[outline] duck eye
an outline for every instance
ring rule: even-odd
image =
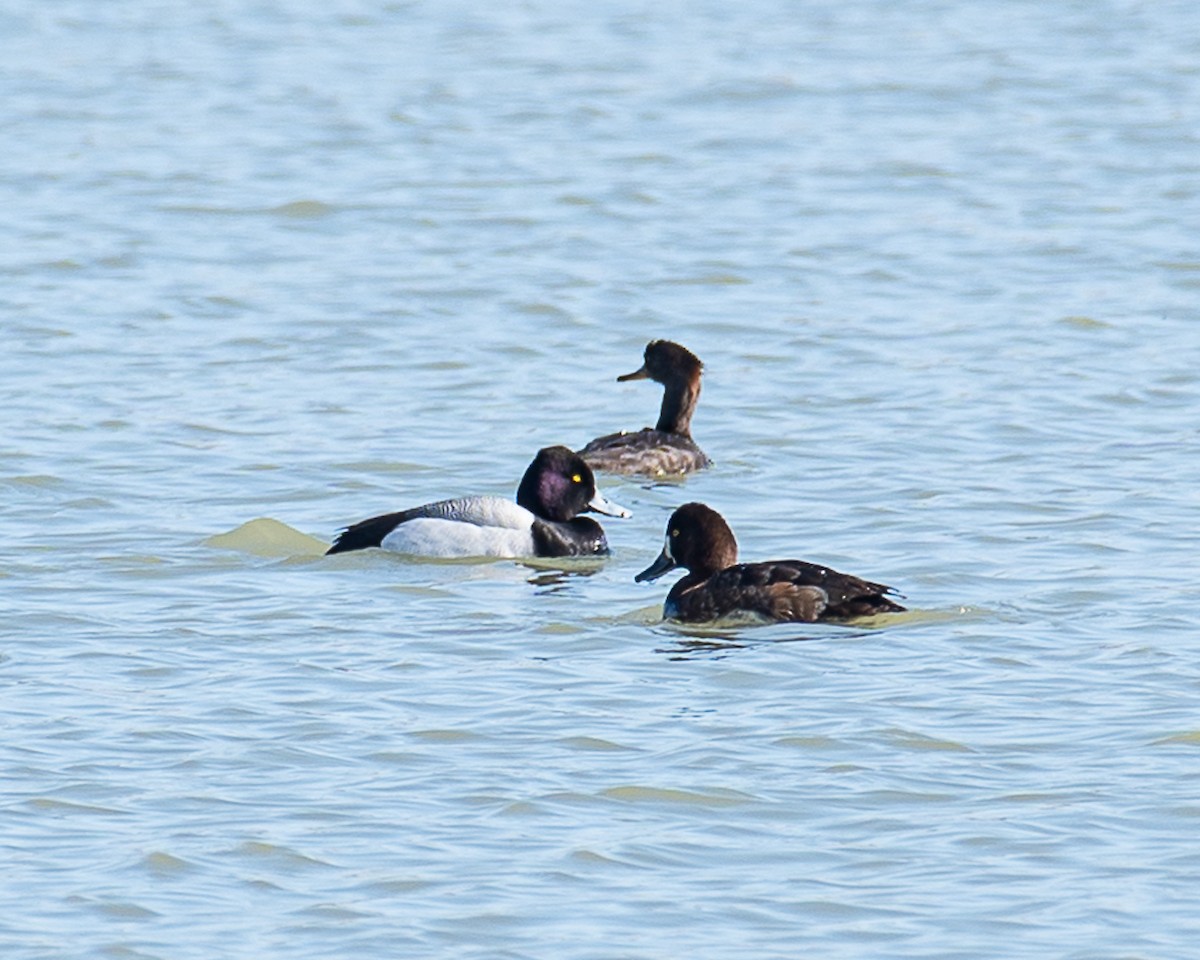
[[[670,530],[670,536],[674,538],[674,537],[678,537],[679,533],[679,531],[677,528],[675,529]]]
[[[580,474],[577,473],[572,475],[571,480],[575,483],[582,483],[582,478]]]

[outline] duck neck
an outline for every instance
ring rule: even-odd
[[[690,423],[700,395],[700,383],[699,378],[673,381],[664,384],[664,395],[656,430],[690,437]]]

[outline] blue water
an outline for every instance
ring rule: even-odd
[[[616,4],[320,3],[174,6],[16,0],[0,12],[0,491],[0,794],[5,958],[420,957],[473,958],[1167,958],[1194,955],[1200,926],[1195,516],[1199,505],[1200,25],[1190,4],[1133,2]],[[366,516],[466,492],[511,496],[535,449],[653,423],[660,393],[651,384],[618,382],[653,336],[680,340],[707,364],[694,435],[717,465],[681,484],[600,478],[633,519],[604,519],[614,555],[602,565],[415,563],[377,553],[319,556],[338,528]],[[669,582],[632,583],[658,551],[669,511],[695,498],[725,514],[748,560],[798,556],[896,585],[913,610],[884,624],[684,629],[659,619]]]

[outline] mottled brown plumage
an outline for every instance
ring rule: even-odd
[[[690,473],[708,466],[711,462],[690,436],[691,421],[699,398],[703,365],[697,357],[685,348],[671,341],[655,340],[648,344],[644,353],[644,363],[637,371],[618,377],[618,381],[651,379],[664,385],[664,393],[658,421],[654,428],[647,427],[639,431],[624,431],[604,436],[590,442],[578,452],[592,468],[627,475],[661,476]]]
[[[671,588],[664,606],[665,617],[690,622],[709,621],[740,612],[755,613],[773,620],[812,622],[819,620],[841,620],[906,609],[887,597],[895,592],[889,587],[805,561],[783,560],[752,563],[737,563],[737,542],[726,521],[715,511],[701,503],[689,503],[677,509],[669,519],[663,551],[653,564],[634,579],[639,581],[655,579],[678,565],[689,572]]]

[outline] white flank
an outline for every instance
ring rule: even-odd
[[[471,497],[441,503],[438,517],[417,517],[402,523],[383,539],[381,546],[388,551],[420,556],[444,558],[487,557],[516,557],[533,556],[535,552],[531,529],[535,518],[532,513],[512,501],[497,497]]]

